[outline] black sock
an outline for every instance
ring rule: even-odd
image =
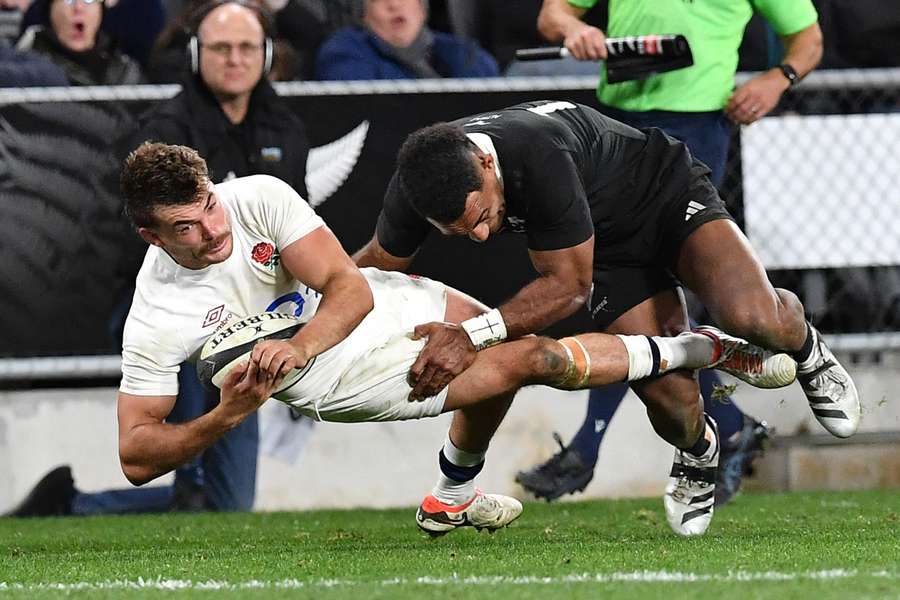
[[[711,444],[710,440],[707,440],[705,435],[706,425],[704,421],[704,429],[696,443],[689,448],[683,449],[681,450],[697,457],[701,457],[709,448]]]
[[[803,363],[808,359],[813,348],[814,338],[811,327],[808,322],[805,322],[806,328],[806,337],[802,347],[798,350],[790,354],[798,363]]]

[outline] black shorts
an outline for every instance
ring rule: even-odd
[[[640,225],[625,239],[607,244],[598,236],[595,243],[593,290],[587,305],[598,330],[604,330],[619,317],[633,307],[662,291],[679,287],[679,283],[673,272],[681,245],[690,234],[702,225],[713,220],[732,219],[713,184],[698,171],[684,194],[674,200],[649,204],[637,217]]]

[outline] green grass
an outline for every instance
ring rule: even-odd
[[[717,513],[709,532],[702,538],[682,539],[669,532],[659,499],[526,505],[525,514],[509,528],[493,535],[463,529],[433,541],[417,531],[411,510],[374,510],[13,520],[0,518],[0,599],[21,598],[195,596],[353,598],[485,598],[492,594],[508,598],[711,598],[900,598],[900,491],[745,495]],[[162,590],[164,584],[183,587],[177,592]]]

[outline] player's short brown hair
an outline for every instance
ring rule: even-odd
[[[161,206],[193,204],[206,189],[209,178],[206,162],[193,148],[154,142],[144,142],[125,159],[120,178],[120,187],[125,200],[125,213],[135,227],[151,227],[156,224],[154,210]]]

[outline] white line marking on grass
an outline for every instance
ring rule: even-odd
[[[791,572],[764,571],[760,572],[736,571],[709,574],[685,572],[649,571],[574,574],[559,576],[461,576],[455,573],[446,577],[395,578],[371,581],[362,580],[324,579],[308,581],[293,579],[270,581],[253,580],[238,582],[214,580],[201,581],[142,578],[134,580],[110,580],[98,582],[37,583],[0,582],[0,591],[33,591],[54,590],[58,591],[133,590],[153,589],[158,590],[222,590],[328,588],[362,586],[380,586],[429,585],[439,586],[522,585],[546,585],[580,583],[680,583],[819,580],[832,580],[856,577],[874,577],[890,579],[900,579],[900,572],[879,571],[861,572],[851,569],[833,569],[819,571]]]

